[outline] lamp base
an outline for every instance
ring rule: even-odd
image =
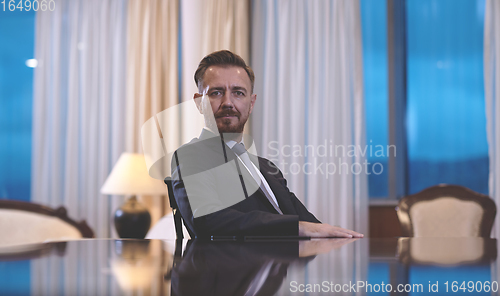
[[[137,200],[135,196],[130,197],[126,203],[121,206],[115,213],[114,220],[115,227],[118,234],[120,238],[127,238],[144,239],[150,227],[151,223],[151,217],[146,207],[139,202]]]

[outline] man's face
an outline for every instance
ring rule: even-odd
[[[207,94],[219,133],[242,133],[244,126],[252,111],[256,99],[256,95],[251,93],[251,81],[246,72],[243,68],[234,66],[211,66],[206,71],[203,77],[203,89],[207,89]],[[197,95],[195,95],[195,100],[197,99]]]

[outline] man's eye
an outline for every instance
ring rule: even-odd
[[[236,91],[235,94],[238,96],[244,96],[245,94],[244,93],[240,91]]]
[[[221,92],[219,91],[215,91],[211,93],[210,96],[217,96],[221,95]]]

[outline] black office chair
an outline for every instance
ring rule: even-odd
[[[176,236],[178,240],[182,240],[184,238],[183,233],[182,225],[183,221],[183,219],[179,210],[178,211],[178,206],[174,197],[174,195],[172,185],[172,181],[171,177],[165,177],[164,182],[167,186],[170,205],[172,209],[173,214],[174,218],[174,222],[176,234]],[[192,233],[190,229],[187,227],[186,228],[188,231],[191,238],[195,238]]]
[[[168,191],[168,195],[171,209],[172,209],[176,234],[177,239],[176,239],[174,256],[173,260],[173,264],[171,270],[164,275],[164,280],[170,280],[171,276],[171,272],[173,268],[175,268],[182,258],[182,241],[184,237],[183,235],[182,222],[183,219],[179,210],[173,193],[172,182],[171,177],[166,177],[163,182],[167,185]],[[186,227],[191,237],[194,238],[190,230]]]

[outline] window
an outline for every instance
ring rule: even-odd
[[[397,197],[415,193],[425,188],[441,183],[458,184],[482,193],[488,193],[488,180],[489,166],[485,109],[483,73],[483,50],[484,0],[405,0],[400,19],[395,21],[393,29],[397,30],[398,21],[406,23],[405,38],[394,41],[407,43],[394,45],[406,49],[403,59],[406,76],[406,97],[396,96],[396,100],[404,100],[407,109],[400,110],[404,115],[396,118],[397,125],[404,127],[406,147],[397,147],[396,162],[404,162],[403,171],[395,172],[398,176],[404,173],[407,183]],[[389,145],[390,118],[388,93],[388,65],[390,61],[388,55],[388,17],[386,0],[361,0],[361,6],[367,134],[367,145]],[[369,194],[372,199],[388,198],[390,190],[388,156],[381,157],[369,156],[369,163],[381,162],[384,166],[384,173],[379,175],[369,174]]]
[[[31,161],[32,102],[33,68],[27,67],[34,65],[27,61],[33,58],[34,46],[34,38],[35,16],[34,12],[18,11],[0,11],[0,148],[0,198],[30,201]]]
[[[407,92],[408,189],[408,193],[412,194],[439,183],[446,183],[462,185],[476,191],[487,194],[489,167],[483,73],[483,52],[484,0],[407,0]]]
[[[387,9],[385,0],[361,0],[361,8],[363,55],[364,77],[364,90],[366,114],[366,123],[367,145],[372,148],[381,145],[386,148],[388,144],[388,99],[387,44]],[[377,156],[373,153],[367,153],[367,159],[371,166],[368,172],[372,172],[368,179],[369,183],[369,194],[371,198],[384,198],[388,196],[388,159],[387,155],[381,156]],[[372,169],[375,163],[382,164],[383,171]]]

